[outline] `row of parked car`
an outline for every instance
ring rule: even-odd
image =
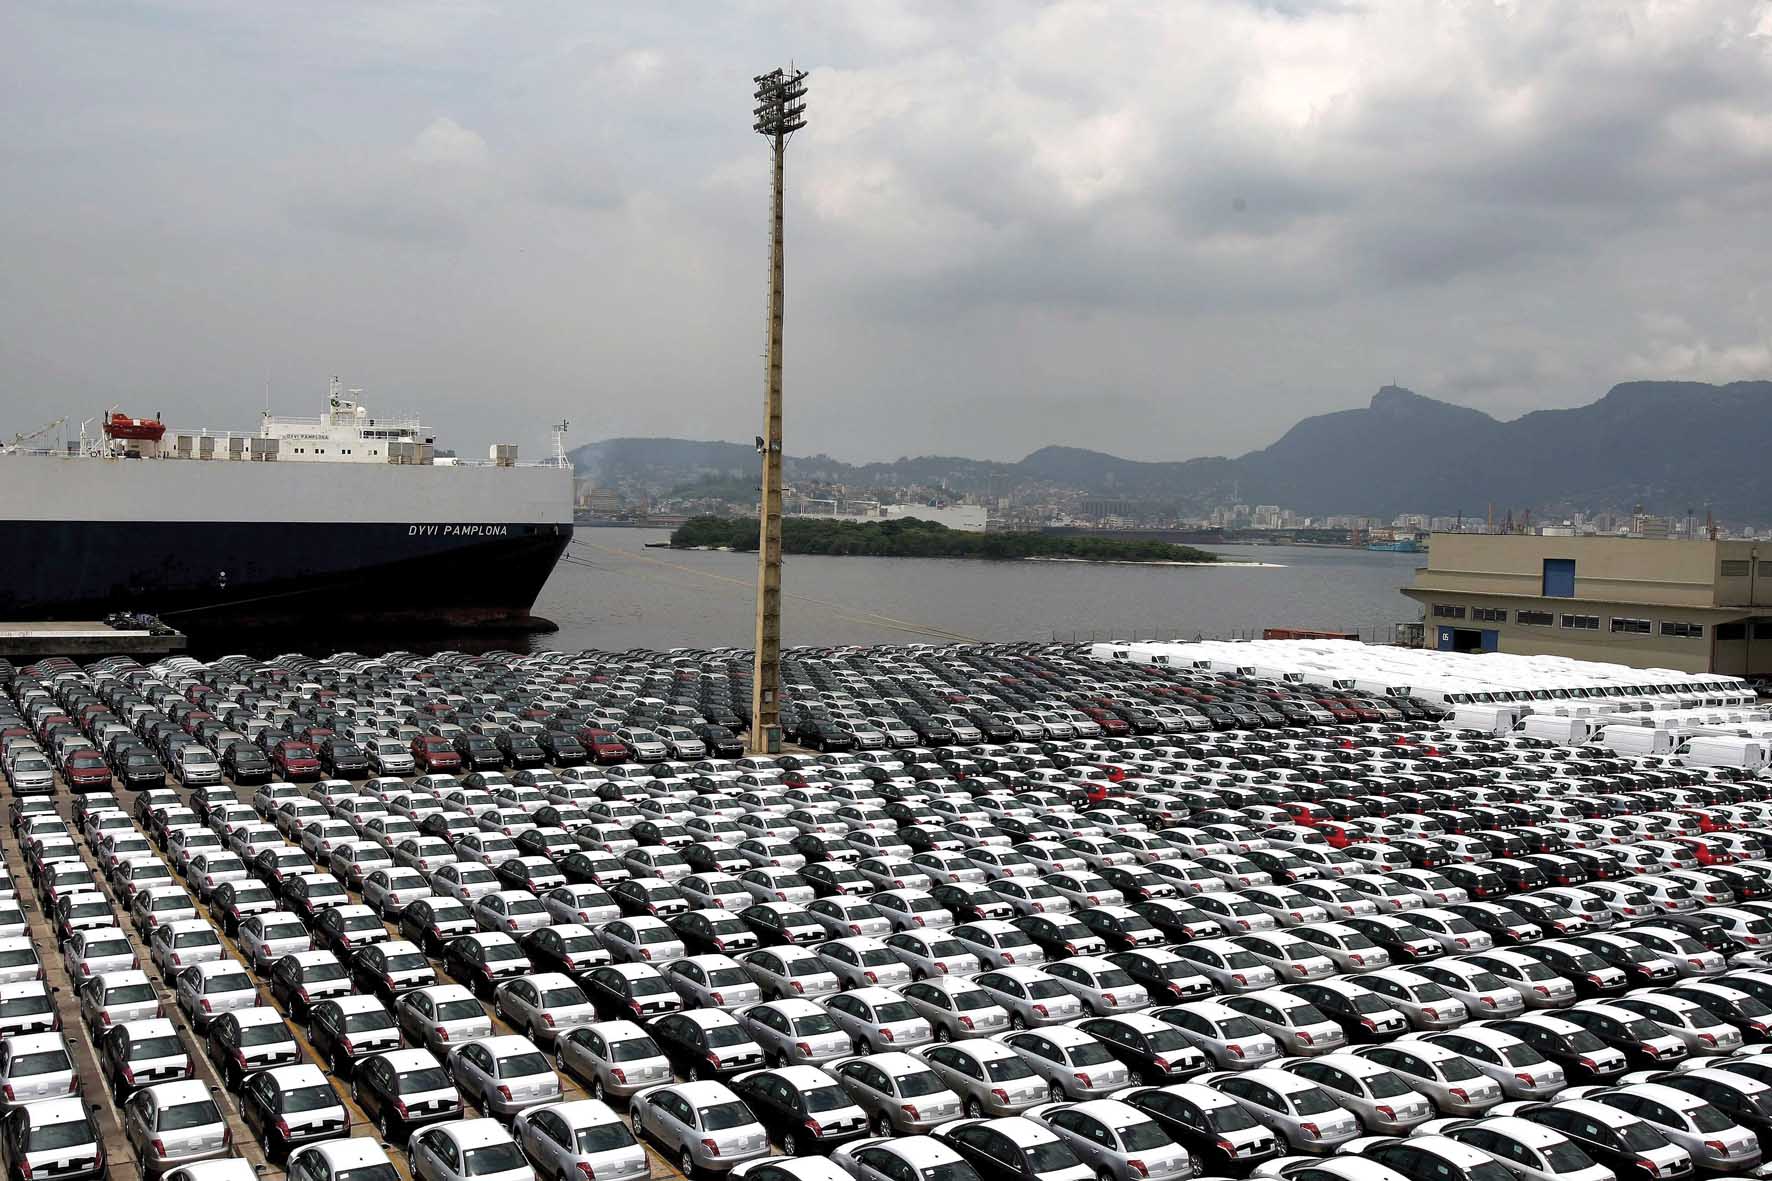
[[[1765,1031],[1758,941],[1771,936],[1757,845],[1765,783],[1721,772],[1580,757],[1537,743],[1494,741],[1382,721],[1315,731],[1122,735],[1008,744],[574,769],[263,785],[248,804],[232,786],[80,801],[77,836],[26,800],[13,816],[89,1016],[107,1044],[137,981],[87,954],[133,924],[217,1069],[242,1088],[241,1113],[276,1155],[303,1149],[276,1114],[283,1064],[244,1047],[284,1044],[284,1016],[256,1001],[260,980],[394,1143],[406,1138],[419,1176],[466,1176],[464,1128],[551,1178],[532,1125],[563,1107],[560,1069],[586,1083],[599,1140],[629,1132],[601,1101],[629,1104],[632,1127],[686,1168],[865,1173],[1139,1178],[1379,1168],[1525,1172],[1503,1145],[1514,1122],[1551,1129],[1581,1102],[1630,1115],[1650,1088],[1717,1082],[1690,1061],[1748,1065]],[[1752,1167],[1728,1134],[1721,1154],[1641,1115],[1625,1141],[1653,1135],[1708,1170]],[[236,668],[95,671],[89,679],[234,691]],[[417,1053],[454,1093],[457,1106],[415,1107],[392,1057]],[[533,693],[570,692],[586,662],[514,659]],[[1561,1130],[1541,1160],[1631,1171],[1580,1137]],[[1677,1158],[1637,1145],[1643,1160],[1678,1174]],[[73,863],[84,844],[106,880]],[[468,1104],[513,1126],[462,1119]],[[59,691],[87,674],[59,669]]]

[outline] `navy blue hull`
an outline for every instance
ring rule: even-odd
[[[314,625],[375,626],[521,626],[572,535],[571,525],[414,526],[393,524],[154,522],[0,522],[0,618],[22,620],[94,618],[115,610],[155,612],[183,631]]]

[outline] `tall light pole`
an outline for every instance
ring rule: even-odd
[[[776,69],[756,77],[754,130],[771,140],[773,159],[770,286],[765,391],[765,428],[757,443],[762,455],[758,588],[750,744],[752,754],[778,754],[782,742],[779,721],[783,414],[782,409],[782,346],[784,311],[784,166],[786,142],[792,133],[805,125],[806,71]]]

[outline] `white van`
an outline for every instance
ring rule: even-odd
[[[1767,743],[1760,739],[1721,735],[1717,736],[1698,736],[1689,739],[1677,749],[1683,764],[1691,766],[1708,766],[1738,768],[1756,770],[1766,766],[1768,762]]]
[[[1455,710],[1451,724],[1453,729],[1477,731],[1498,736],[1511,733],[1519,723],[1522,710],[1512,706],[1505,707],[1474,705],[1461,705]]]
[[[1525,718],[1520,725],[1518,732],[1522,736],[1550,741],[1563,746],[1578,746],[1587,742],[1592,735],[1593,727],[1585,718],[1534,714]]]
[[[1590,739],[1590,743],[1603,747],[1615,754],[1634,757],[1665,755],[1672,754],[1677,743],[1677,735],[1670,731],[1630,725],[1609,725],[1602,728],[1596,736]]]

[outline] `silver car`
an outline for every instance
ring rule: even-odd
[[[866,936],[851,936],[816,945],[816,954],[838,979],[842,988],[891,987],[910,982],[913,970],[881,940]]]
[[[1523,998],[1508,983],[1481,966],[1468,960],[1447,958],[1427,963],[1414,965],[1410,971],[1439,985],[1464,1006],[1475,1019],[1505,1018],[1523,1013],[1526,1007]]]
[[[1329,1053],[1346,1046],[1346,1033],[1306,999],[1276,988],[1225,998],[1224,1005],[1250,1019],[1260,1031],[1273,1039],[1287,1055],[1305,1056]]]
[[[1101,1040],[1076,1027],[1065,1026],[1011,1033],[1002,1042],[1018,1052],[1047,1084],[1047,1098],[1053,1102],[1099,1098],[1130,1085],[1133,1081],[1129,1068],[1115,1056]]]
[[[883,943],[897,959],[907,965],[912,979],[922,979],[946,976],[971,976],[982,967],[978,957],[947,930],[914,930],[889,934]]]
[[[902,986],[898,991],[921,1016],[930,1022],[936,1040],[944,1042],[991,1036],[1005,1031],[1010,1027],[1010,1014],[990,993],[971,980],[955,976],[942,976]]]
[[[1200,1076],[1199,1082],[1221,1092],[1238,1102],[1253,1119],[1270,1129],[1293,1151],[1324,1156],[1362,1134],[1357,1115],[1338,1104],[1328,1091],[1308,1080],[1281,1070],[1263,1068],[1244,1072]]]
[[[618,1116],[606,1103],[591,1098],[532,1107],[518,1114],[512,1125],[513,1136],[541,1177],[594,1177],[599,1181],[640,1181],[650,1170],[645,1151]]]
[[[1595,1163],[1569,1138],[1545,1126],[1517,1116],[1492,1116],[1481,1121],[1447,1119],[1435,1121],[1423,1129],[1473,1146],[1490,1154],[1520,1181],[1615,1181],[1614,1170]]]
[[[0,1083],[3,1087],[0,1108],[10,1109],[20,1104],[68,1095],[75,1092],[78,1075],[65,1038],[60,1031],[12,1036],[0,1040]]]
[[[867,987],[829,997],[823,1003],[829,1017],[849,1036],[856,1053],[911,1049],[934,1040],[932,1025],[899,993],[880,987]]]
[[[414,989],[397,997],[394,1007],[396,1022],[408,1043],[428,1049],[434,1054],[443,1055],[460,1043],[490,1036],[492,1032],[491,1020],[480,1002],[469,989],[453,983]]]
[[[1075,956],[1046,966],[1044,970],[1081,1002],[1089,1013],[1099,1016],[1138,1011],[1149,1006],[1150,998],[1144,987],[1138,984],[1124,968],[1104,958],[1092,956]]]
[[[494,995],[495,1010],[514,1028],[524,1031],[540,1046],[552,1045],[559,1035],[569,1029],[594,1023],[596,1016],[592,1003],[579,985],[566,975],[557,973],[538,973],[505,981],[498,986]]]
[[[634,1129],[642,1136],[651,1138],[687,1178],[698,1170],[725,1171],[742,1162],[769,1155],[768,1134],[747,1105],[726,1085],[711,1080],[656,1087],[634,1094],[629,1107]]]
[[[1229,939],[1208,939],[1174,947],[1173,954],[1187,961],[1226,993],[1248,992],[1275,986],[1280,982],[1278,973],[1247,949]]]
[[[1278,931],[1261,934],[1235,937],[1229,941],[1254,955],[1258,961],[1273,971],[1284,983],[1306,982],[1333,976],[1337,970],[1335,962],[1322,951],[1287,931]]]
[[[626,1097],[638,1091],[671,1080],[672,1070],[668,1059],[643,1028],[631,1021],[614,1020],[572,1029],[557,1040],[556,1059],[561,1070],[586,1082],[593,1098]]]
[[[1038,968],[1016,966],[981,973],[972,980],[1010,1014],[1010,1026],[1018,1028],[1054,1025],[1074,1020],[1084,1015],[1084,1003],[1058,979]]]
[[[1407,969],[1394,968],[1367,975],[1361,979],[1361,986],[1377,994],[1392,1007],[1403,1013],[1413,1028],[1423,1030],[1456,1028],[1467,1020],[1468,1014],[1465,1005],[1436,983]]]
[[[1657,1083],[1638,1083],[1590,1096],[1601,1103],[1639,1117],[1690,1156],[1699,1168],[1716,1172],[1738,1172],[1758,1166],[1763,1154],[1756,1133],[1738,1124],[1695,1094]]]
[[[910,1054],[896,1051],[871,1053],[868,1057],[841,1060],[827,1066],[831,1074],[840,1082],[854,1101],[868,1113],[871,1128],[877,1135],[925,1133],[941,1123],[960,1117],[962,1106],[960,1097],[928,1063]]]
[[[263,972],[286,954],[313,949],[314,941],[300,919],[291,912],[277,910],[249,916],[240,923],[237,942],[253,968]]]
[[[1478,1116],[1504,1101],[1501,1086],[1476,1069],[1469,1059],[1455,1050],[1425,1042],[1413,1041],[1357,1048],[1353,1054],[1395,1071],[1405,1078],[1413,1089],[1428,1096],[1442,1114]]]
[[[231,1154],[232,1134],[208,1087],[199,1081],[185,1080],[152,1085],[139,1090],[122,1105],[123,1129],[138,1162],[148,1173],[159,1174],[172,1167]]]
[[[1199,1000],[1153,1011],[1153,1016],[1174,1026],[1188,1043],[1205,1055],[1218,1070],[1249,1070],[1268,1065],[1282,1056],[1277,1040],[1265,1033],[1248,1017],[1217,1000]]]
[[[1048,1100],[1048,1086],[1020,1052],[1000,1042],[985,1038],[965,1042],[925,1047],[914,1053],[929,1065],[949,1088],[961,1097],[964,1112],[968,1118],[1016,1115]]]
[[[1116,1099],[1099,1098],[1077,1103],[1057,1103],[1038,1106],[1025,1113],[1025,1117],[1053,1131],[1101,1181],[1180,1181],[1194,1174],[1192,1155],[1145,1112]]]
[[[1338,1054],[1284,1064],[1282,1068],[1323,1088],[1343,1107],[1354,1112],[1369,1133],[1376,1134],[1403,1135],[1436,1115],[1432,1100],[1411,1086],[1410,1081],[1395,1071],[1353,1054]]]
[[[559,1101],[561,1094],[560,1080],[547,1058],[527,1037],[503,1034],[451,1047],[447,1056],[447,1065],[463,1095],[491,1114],[508,1116],[534,1104]]]
[[[1466,958],[1466,962],[1488,970],[1514,990],[1528,1009],[1566,1008],[1575,1004],[1577,999],[1574,983],[1548,966],[1517,951],[1499,950]]]
[[[767,1002],[739,1011],[736,1015],[746,1031],[763,1049],[769,1065],[817,1065],[848,1055],[851,1051],[850,1038],[832,1019],[824,1008],[810,1000],[791,998]]]
[[[762,989],[736,960],[724,955],[712,953],[673,960],[662,974],[683,1000],[686,1008],[703,1007],[730,1009],[756,1003],[763,999]]]
[[[1625,995],[1612,1001],[1617,1007],[1632,1010],[1653,1021],[1681,1040],[1692,1057],[1727,1055],[1742,1047],[1744,1038],[1739,1029],[1723,1020],[1710,1010],[1689,999],[1661,992]]]
[[[470,1176],[477,1181],[536,1181],[536,1174],[513,1137],[495,1118],[453,1120],[433,1125],[413,1134],[409,1142],[408,1153],[414,1181],[466,1181]],[[383,1176],[381,1169],[362,1170],[370,1176]],[[315,1146],[320,1149],[329,1149],[340,1142],[334,1141]]]

